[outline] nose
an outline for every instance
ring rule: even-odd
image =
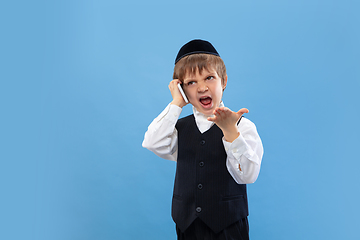
[[[208,88],[206,84],[204,83],[200,83],[202,82],[198,83],[198,92],[204,92],[208,90]]]

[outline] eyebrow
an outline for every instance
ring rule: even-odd
[[[186,82],[196,81],[196,79],[192,78],[184,78],[183,82],[185,83]],[[207,77],[215,75],[216,72],[207,72],[209,73],[205,75],[205,78],[207,78]]]
[[[190,79],[186,78],[188,79],[184,79],[183,82],[186,83],[193,81],[196,81],[196,79],[188,78]]]

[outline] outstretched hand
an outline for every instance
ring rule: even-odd
[[[241,109],[237,112],[235,112],[226,107],[218,107],[213,111],[214,116],[212,117],[208,117],[207,120],[212,121],[222,130],[226,141],[231,142],[235,140],[239,135],[240,134],[237,129],[237,123],[240,118],[244,113],[248,113],[249,111],[248,109],[244,108]]]

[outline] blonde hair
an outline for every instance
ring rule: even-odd
[[[222,80],[222,83],[224,83],[224,79],[226,79],[226,68],[223,61],[220,57],[210,54],[206,54],[201,53],[197,54],[193,54],[186,56],[180,60],[176,63],[174,68],[173,79],[179,79],[182,83],[187,73],[188,74],[195,75],[197,70],[201,74],[204,68],[208,71],[212,70],[212,69],[216,71],[219,76]]]

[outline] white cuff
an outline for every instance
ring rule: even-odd
[[[243,155],[248,158],[249,158],[253,155],[253,151],[249,148],[244,138],[240,135],[232,142],[227,142],[223,137],[223,142],[225,149],[225,150],[228,155],[230,154],[235,158],[237,159],[240,164],[240,159],[241,155]]]

